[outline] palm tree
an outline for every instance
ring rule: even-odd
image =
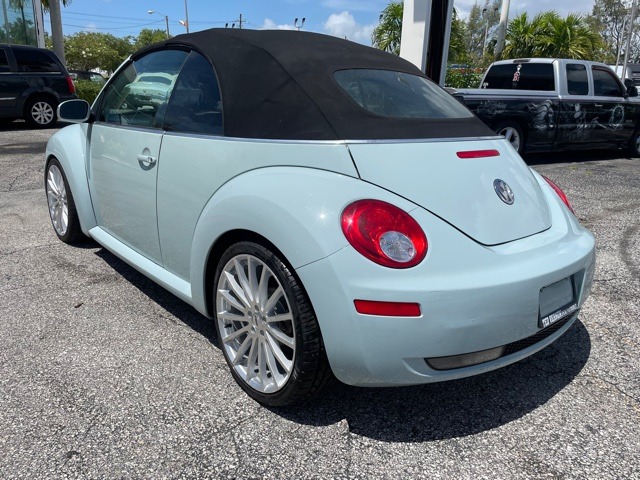
[[[403,2],[399,1],[392,1],[381,13],[379,19],[379,24],[374,30],[372,34],[372,42],[373,46],[382,50],[399,55],[400,51],[400,44],[402,27],[403,9]]]
[[[52,35],[53,49],[57,56],[59,57],[63,64],[66,64],[64,52],[64,40],[62,26],[60,3],[65,7],[72,2],[70,0],[41,0],[43,7],[50,12],[50,18]]]
[[[535,48],[537,35],[539,34],[535,22],[530,22],[526,13],[523,13],[512,20],[508,25],[506,35],[506,44],[501,56],[501,58],[531,57],[535,56]]]
[[[530,22],[525,12],[514,19],[508,24],[505,48],[500,58],[535,57],[541,57],[587,59],[595,58],[603,46],[599,33],[589,28],[584,17],[574,14],[569,14],[566,18],[562,18],[553,10],[536,15]]]
[[[543,32],[539,41],[542,55],[550,57],[584,59],[592,59],[595,53],[603,46],[600,33],[587,27],[586,23],[581,16],[574,14],[570,14],[564,19],[560,18],[555,12],[549,12],[544,18],[544,25]]]

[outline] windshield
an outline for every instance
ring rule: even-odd
[[[442,89],[427,79],[416,75],[393,71],[368,69],[354,69],[336,71],[334,77],[343,90],[361,107],[375,114],[388,117],[432,119],[451,118],[469,118],[474,115],[456,100]]]

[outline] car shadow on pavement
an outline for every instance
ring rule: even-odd
[[[579,319],[558,341],[528,359],[492,372],[459,380],[412,387],[390,388],[357,388],[336,383],[324,391],[322,396],[315,402],[293,408],[272,410],[289,420],[309,425],[328,425],[346,419],[350,432],[383,441],[400,442],[419,442],[457,438],[497,428],[524,416],[550,400],[577,376],[588,360],[591,348],[590,337],[584,325]]]
[[[103,260],[124,278],[152,300],[181,321],[210,341],[214,346],[218,346],[216,329],[213,321],[200,314],[197,310],[145,276],[107,250],[102,247],[94,253]],[[100,246],[96,242],[95,246]]]
[[[289,421],[312,426],[326,426],[345,421],[350,432],[383,441],[398,442],[420,442],[457,438],[493,429],[523,417],[550,400],[577,376],[588,360],[591,348],[590,336],[583,323],[578,319],[563,336],[547,348],[524,360],[495,371],[461,380],[398,388],[359,388],[332,381],[317,398],[298,406],[268,409]],[[218,347],[214,322],[201,315],[194,309],[104,249],[99,249],[96,254],[152,300]]]
[[[610,160],[627,157],[627,152],[619,150],[575,150],[577,151],[532,153],[521,156],[527,164],[531,166],[559,163],[575,163],[604,160]]]

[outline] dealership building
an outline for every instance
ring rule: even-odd
[[[44,37],[43,14],[42,8],[40,0],[0,0],[0,43],[20,44],[44,47]]]

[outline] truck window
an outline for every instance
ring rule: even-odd
[[[507,89],[528,90],[551,91],[555,90],[553,65],[550,63],[515,63],[509,64],[494,65],[490,68],[483,82],[482,88],[497,89]]]
[[[585,65],[581,64],[567,64],[566,67],[567,89],[570,95],[588,95],[589,91],[588,77]]]
[[[612,72],[605,68],[596,66],[592,66],[592,70],[594,86],[594,95],[599,96],[606,96],[623,97],[623,91],[622,86]]]

